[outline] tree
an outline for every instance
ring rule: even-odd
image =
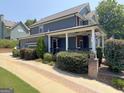
[[[25,25],[29,27],[33,24],[37,22],[37,20],[35,19],[28,19],[27,21],[26,19]]]
[[[39,37],[37,41],[37,45],[36,50],[37,55],[39,58],[43,58],[44,53],[46,52],[46,48],[44,40],[44,37]]]
[[[119,38],[124,38],[124,5],[118,4],[119,3],[115,0],[102,0],[98,6],[97,9],[96,8],[99,17],[99,21],[100,25],[102,25],[106,32],[108,37],[114,36],[114,38],[121,39]]]

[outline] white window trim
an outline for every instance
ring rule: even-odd
[[[77,40],[78,36],[76,36],[76,48],[80,48],[78,45],[78,44]],[[82,34],[81,36],[83,36]],[[82,39],[82,41],[83,41],[83,40]]]

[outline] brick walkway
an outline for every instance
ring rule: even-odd
[[[53,92],[50,91],[54,91],[54,93],[65,93],[67,92],[72,93],[123,93],[109,86],[98,82],[99,81],[92,80],[85,78],[80,77],[82,76],[70,74],[59,70],[50,66],[42,64],[42,63],[31,61],[24,61],[16,59],[11,57],[10,54],[6,53],[7,54],[0,54],[0,60],[1,58],[0,65],[1,66],[9,70],[23,79],[39,90],[43,92],[41,93],[53,93]],[[46,84],[53,82],[57,84],[55,84],[53,84],[47,87],[49,91],[46,91],[45,88],[41,87],[43,86],[42,83],[46,79],[48,79]],[[57,83],[60,87],[58,89]],[[49,79],[52,82],[49,82],[48,83]],[[52,87],[52,89],[50,88],[48,87]],[[43,80],[41,79],[45,79],[44,80]],[[37,75],[38,73],[38,77]],[[41,76],[42,78],[40,78]],[[41,83],[39,83],[40,81]]]

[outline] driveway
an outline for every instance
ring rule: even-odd
[[[99,82],[95,80],[91,80],[86,78],[81,77],[83,76],[76,75],[61,71],[56,68],[37,62],[33,61],[26,61],[14,58],[12,58],[10,53],[0,53],[0,66],[10,71],[15,74],[28,83],[40,91],[40,92],[45,93],[122,93],[122,92],[115,89],[110,86],[107,85]]]

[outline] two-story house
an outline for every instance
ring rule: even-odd
[[[25,36],[29,36],[30,34],[30,30],[26,25],[21,22],[18,23],[16,22],[11,21],[4,19],[4,15],[0,15],[0,39],[10,39],[17,40],[17,39]]]
[[[95,12],[91,11],[89,4],[90,3],[86,3],[81,5],[80,5],[64,11],[60,12],[44,18],[40,20],[36,23],[31,26],[30,29],[31,29],[30,33],[31,35],[27,37],[20,38],[20,47],[23,48],[33,46],[35,47],[36,46],[36,42],[38,37],[43,36],[45,37],[45,42],[47,49],[48,52],[69,51],[67,50],[90,50],[94,52],[95,54],[96,50],[96,46],[100,46],[104,47],[104,37],[105,35],[103,31],[99,25],[97,20],[97,16]]]
[[[14,22],[7,20],[4,19],[4,15],[0,15],[0,39],[10,39],[10,32],[11,34],[10,30],[16,25],[16,22]]]

